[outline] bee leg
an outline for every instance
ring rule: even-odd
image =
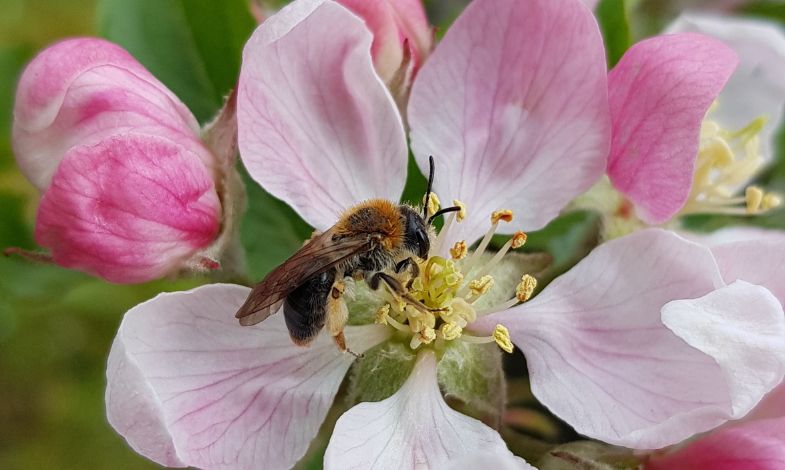
[[[371,278],[368,284],[371,289],[376,290],[380,287],[382,282],[387,286],[390,292],[394,297],[402,300],[422,312],[440,311],[442,309],[431,309],[410,295],[408,292],[398,280],[391,276],[383,272],[376,272]]]
[[[348,308],[343,297],[345,290],[345,284],[342,278],[336,281],[333,285],[328,296],[327,303],[327,317],[326,322],[328,330],[337,346],[343,352],[347,352],[358,358],[362,356],[355,353],[347,348],[345,336],[343,331],[348,319]]]
[[[395,267],[395,272],[399,274],[403,272],[408,269],[409,271],[410,277],[406,284],[406,290],[410,290],[413,283],[415,279],[419,276],[420,270],[418,264],[412,259],[414,258],[409,257],[399,262]]]

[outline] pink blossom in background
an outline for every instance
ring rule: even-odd
[[[785,321],[781,304],[764,286],[724,278],[711,249],[663,230],[649,230],[604,244],[528,303],[487,312],[466,326],[470,333],[488,334],[500,323],[507,326],[513,341],[526,355],[535,396],[557,415],[589,437],[634,448],[649,449],[667,446],[746,414],[785,375]],[[611,142],[607,76],[601,34],[590,10],[578,0],[474,0],[455,22],[418,73],[408,106],[413,151],[421,170],[436,156],[436,193],[466,202],[467,219],[444,232],[440,255],[455,241],[474,242],[486,229],[490,212],[510,207],[518,219],[498,231],[537,230],[555,218],[569,201],[593,185],[604,172]],[[111,425],[141,454],[163,465],[208,468],[287,468],[302,458],[326,414],[354,357],[339,353],[324,334],[307,349],[292,345],[280,314],[252,327],[241,327],[232,316],[250,291],[238,285],[209,285],[187,292],[161,295],[128,311],[115,339],[107,370],[107,411]],[[285,201],[319,231],[331,226],[348,206],[376,196],[398,201],[406,180],[407,150],[405,130],[391,94],[374,71],[371,34],[360,19],[335,2],[298,0],[264,21],[245,46],[238,98],[239,142],[242,159],[252,177],[273,195]],[[356,404],[338,420],[325,455],[325,468],[456,467],[482,451],[495,453],[505,468],[531,468],[511,456],[497,431],[448,407],[440,393],[436,357],[429,346],[421,346],[414,369],[400,390],[381,402]],[[347,326],[347,344],[359,354],[390,338],[389,325]],[[698,45],[706,44],[704,37],[684,36]],[[676,49],[688,56],[694,48]]]
[[[414,73],[420,68],[433,46],[433,30],[429,23],[421,0],[339,0],[338,2],[363,19],[373,35],[371,51],[376,71],[385,83],[389,83],[404,65],[404,56],[410,54],[411,66]]]
[[[214,156],[199,139],[199,126],[192,114],[172,93],[122,48],[101,39],[81,38],[60,42],[43,51],[28,65],[19,82],[14,111],[13,142],[16,158],[22,172],[43,193],[36,220],[35,238],[40,245],[50,250],[54,262],[68,268],[79,269],[116,283],[135,283],[155,279],[178,271],[200,250],[210,245],[217,235],[221,224],[221,207],[215,185],[218,164]]]

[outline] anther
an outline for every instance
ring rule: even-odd
[[[428,197],[427,206],[427,214],[429,217],[436,213],[440,208],[441,204],[439,199],[436,193],[432,192],[428,196],[424,196],[423,201],[424,205],[426,203],[425,198]]]
[[[489,275],[485,275],[480,278],[473,280],[468,285],[472,296],[478,297],[486,293],[493,287],[494,283],[494,278]]]
[[[462,327],[456,324],[452,323],[443,323],[440,328],[439,331],[443,339],[450,341],[455,339],[461,336],[462,331]]]
[[[532,276],[528,274],[522,275],[521,281],[516,288],[516,297],[518,301],[523,302],[528,301],[531,297],[537,285],[537,280]]]
[[[779,195],[772,193],[767,193],[763,198],[761,208],[764,210],[770,210],[778,207],[782,205],[782,199]]]
[[[508,223],[513,220],[513,211],[508,209],[501,209],[493,212],[491,216],[491,221],[493,225],[498,224],[499,221],[503,221]]]
[[[527,234],[521,231],[517,231],[513,236],[511,244],[511,249],[517,249],[521,247],[526,243],[527,239]]]
[[[453,201],[453,205],[459,207],[460,209],[457,213],[457,220],[458,222],[462,222],[465,218],[467,214],[466,207],[466,205],[459,200],[455,199]]]
[[[493,338],[499,347],[508,353],[512,353],[514,348],[510,338],[508,329],[501,324],[497,324],[494,330],[493,334]]]
[[[759,212],[764,196],[764,192],[759,188],[755,186],[748,186],[745,191],[746,207],[747,213],[751,214],[755,214]]]
[[[462,240],[455,243],[453,247],[449,249],[452,259],[456,260],[460,260],[466,257],[468,250],[467,243],[463,240]]]

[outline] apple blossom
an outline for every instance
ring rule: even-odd
[[[605,62],[600,32],[591,13],[579,0],[475,0],[455,22],[419,73],[409,103],[412,146],[421,169],[432,153],[437,159],[436,193],[451,196],[462,210],[449,216],[408,289],[432,310],[414,312],[386,293],[355,284],[346,339],[352,351],[366,355],[354,364],[352,381],[366,387],[384,387],[376,401],[354,405],[338,419],[325,455],[325,468],[463,467],[485,451],[510,468],[531,468],[511,456],[497,431],[448,407],[441,390],[468,402],[487,400],[500,376],[500,359],[493,343],[510,352],[514,342],[527,356],[534,393],[547,407],[587,436],[636,448],[655,448],[669,445],[743,415],[782,379],[785,369],[785,320],[780,303],[765,287],[723,280],[712,250],[666,231],[650,230],[606,243],[532,299],[536,280],[509,251],[526,242],[517,229],[535,230],[550,222],[569,201],[595,183],[604,170],[611,137]],[[107,370],[107,411],[111,425],[141,454],[163,465],[208,468],[285,468],[294,465],[306,452],[355,358],[339,352],[323,334],[308,349],[291,344],[281,314],[250,327],[240,326],[232,316],[250,292],[245,286],[209,285],[186,292],[161,295],[128,311],[114,342]],[[406,177],[407,149],[404,128],[393,99],[372,65],[370,32],[358,18],[333,1],[297,0],[262,23],[245,47],[238,94],[239,147],[250,175],[272,194],[288,203],[317,230],[327,229],[348,206],[372,196],[398,200]],[[495,256],[484,253],[496,232],[514,234]],[[480,387],[461,387],[471,374]],[[480,361],[481,374],[468,366]],[[482,237],[473,253],[466,249]]]
[[[199,126],[190,111],[162,84],[122,48],[101,39],[80,38],[62,41],[41,52],[26,68],[19,82],[14,111],[13,142],[16,159],[23,173],[42,194],[36,220],[35,237],[40,245],[49,249],[54,262],[65,267],[79,269],[113,282],[132,283],[151,280],[191,267],[216,264],[204,251],[215,241],[221,227],[222,211],[216,181],[221,173],[221,163],[199,137]]]

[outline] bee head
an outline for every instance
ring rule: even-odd
[[[404,248],[423,259],[427,259],[430,248],[430,242],[428,228],[428,224],[421,214],[409,206],[402,205],[400,210],[405,224],[404,231]]]

